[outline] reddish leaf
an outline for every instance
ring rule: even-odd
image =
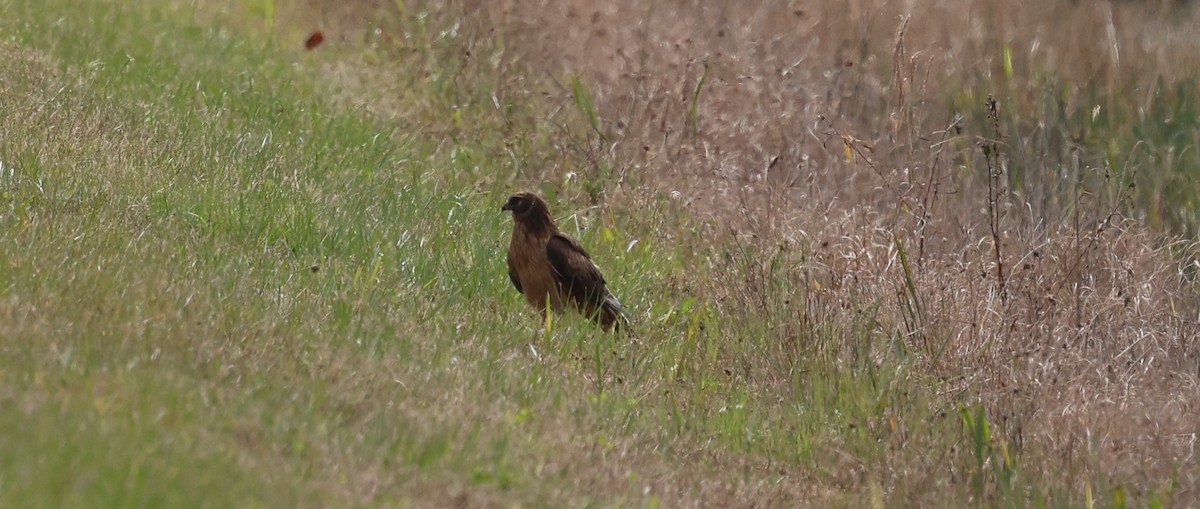
[[[314,32],[306,39],[305,44],[306,49],[311,50],[313,49],[322,43],[324,39],[323,32],[317,31]]]

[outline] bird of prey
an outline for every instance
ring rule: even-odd
[[[619,302],[609,290],[599,268],[578,242],[558,230],[550,214],[547,203],[535,194],[522,192],[510,196],[501,211],[512,211],[514,222],[513,232],[507,255],[508,274],[516,289],[524,295],[529,304],[545,313],[548,299],[549,309],[559,313],[569,306],[597,322],[607,331],[628,327]]]

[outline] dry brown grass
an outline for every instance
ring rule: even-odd
[[[934,162],[941,161],[934,180],[944,180],[942,195],[955,190],[951,166],[972,149],[984,125],[959,125],[965,132],[942,133],[961,115],[982,121],[983,96],[954,99],[979,88],[999,95],[1012,89],[1016,104],[1002,104],[1005,120],[1027,131],[1008,133],[1005,142],[1015,164],[1049,164],[1087,155],[1074,153],[1057,125],[1045,125],[1034,96],[1045,78],[1065,87],[1100,81],[1105,97],[1086,97],[1082,87],[1067,100],[1105,108],[1122,108],[1105,102],[1129,99],[1138,107],[1148,106],[1148,86],[1160,78],[1172,82],[1188,75],[1198,60],[1193,26],[1176,19],[1193,15],[1187,8],[1164,5],[1049,2],[1030,7],[1002,1],[926,4],[859,2],[762,2],[727,5],[701,2],[605,3],[527,1],[479,4],[513,47],[550,77],[582,74],[600,108],[613,162],[622,174],[661,191],[680,191],[688,201],[728,222],[731,214],[756,225],[756,231],[788,225],[787,212],[810,202],[838,202],[843,209],[864,203],[885,208],[924,189],[906,189],[926,181]],[[688,110],[706,64],[710,75],[699,94],[696,128],[688,129]],[[847,160],[841,138],[853,139],[864,157]],[[1004,47],[1011,48],[1012,76],[1005,73]],[[945,138],[953,142],[961,133],[963,144],[929,148]],[[552,168],[547,175],[560,175],[569,169]]]
[[[635,211],[664,194],[692,212],[701,240],[666,231],[655,235],[693,247],[717,271],[714,281],[670,281],[711,303],[729,320],[764,316],[779,276],[802,305],[773,316],[778,349],[756,358],[728,358],[728,365],[751,363],[744,382],[765,393],[787,384],[787,360],[803,354],[814,328],[841,330],[846,360],[852,356],[854,331],[868,331],[880,356],[896,343],[919,355],[939,381],[941,402],[982,403],[995,429],[996,443],[1019,452],[1023,474],[1091,492],[1090,479],[1107,479],[1141,496],[1171,486],[1173,499],[1186,506],[1200,497],[1200,462],[1194,454],[1200,416],[1199,302],[1189,261],[1196,249],[1148,230],[1133,212],[1150,209],[1128,185],[1131,170],[1094,143],[1094,136],[1122,132],[1121,125],[1093,133],[1075,122],[1080,111],[1137,111],[1149,105],[1154,82],[1179,83],[1200,65],[1195,7],[1169,2],[1044,2],[1037,5],[1005,0],[954,2],[641,2],[621,0],[607,3],[530,1],[484,2],[423,8],[453,12],[469,45],[502,36],[501,67],[530,73],[503,77],[496,95],[545,101],[549,125],[562,126],[559,155],[516,154],[514,183],[565,188],[568,176],[602,182],[601,198],[611,209]],[[898,449],[883,488],[968,475]],[[584,451],[570,462],[646,464],[667,487],[672,476],[709,475],[711,471],[677,473],[635,447]],[[598,107],[599,133],[582,130],[568,80],[580,75]],[[392,111],[400,123],[419,128],[448,129],[433,114]],[[622,483],[619,470],[587,470],[579,482]],[[775,256],[772,263],[719,258],[739,249]],[[1037,95],[1060,87],[1064,114],[1054,114]],[[386,80],[388,71],[356,71],[337,76],[383,73],[350,88],[369,89]],[[990,123],[983,103],[986,92],[1001,98],[997,118]],[[714,499],[682,491],[667,498],[685,505]],[[714,497],[737,501],[756,487],[739,486]],[[631,229],[652,229],[653,221],[628,213]],[[367,105],[387,115],[388,92]],[[847,490],[868,498],[870,490],[848,479]],[[863,330],[861,313],[869,305],[879,306]],[[385,4],[361,2],[370,9],[391,12]]]
[[[802,284],[816,281],[817,304],[790,317],[794,325],[829,319],[850,329],[858,301],[882,304],[875,330],[882,338],[901,333],[910,348],[928,353],[929,366],[945,383],[942,391],[982,401],[1002,438],[1017,446],[1037,476],[1070,480],[1092,477],[1127,480],[1140,495],[1174,478],[1177,500],[1196,500],[1200,465],[1194,454],[1200,411],[1195,402],[1200,374],[1196,291],[1190,270],[1176,255],[1193,253],[1191,244],[1173,244],[1123,216],[1136,196],[1097,150],[1082,143],[1078,126],[1047,114],[1035,96],[1046,82],[1068,87],[1064,109],[1146,109],[1155,81],[1179,82],[1200,64],[1195,8],[1170,2],[1046,2],[1034,5],[998,1],[956,3],[774,2],[724,4],[692,2],[526,2],[476,4],[534,70],[565,82],[564,75],[582,75],[600,112],[602,141],[593,135],[586,159],[612,164],[618,181],[612,206],[634,206],[647,191],[678,196],[724,243],[750,241],[766,252],[781,244],[799,244],[798,254],[784,256],[784,273]],[[727,314],[759,313],[766,285],[749,285],[745,266],[700,291],[726,304]],[[993,91],[1003,98],[995,125],[988,125],[983,99],[971,90]],[[896,242],[906,247],[914,288],[909,291]],[[573,169],[549,166],[537,178],[554,181]],[[1023,186],[1005,178],[1010,167],[1028,168]],[[986,192],[989,170],[1000,176],[994,197]],[[1099,95],[1087,98],[1082,83],[1092,83]],[[980,147],[988,142],[1000,156],[989,158]],[[693,98],[699,98],[694,126],[689,126]],[[993,230],[987,205],[997,207]],[[707,65],[709,77],[695,93]],[[1012,72],[1003,62],[1008,47]]]

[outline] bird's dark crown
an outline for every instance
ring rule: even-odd
[[[526,192],[520,192],[509,197],[506,203],[502,206],[502,211],[511,211],[515,217],[520,218],[532,217],[539,214],[548,214],[548,208],[546,203],[543,199],[532,193]]]

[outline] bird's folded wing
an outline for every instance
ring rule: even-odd
[[[599,269],[591,260],[587,252],[572,239],[557,233],[549,239],[546,248],[547,258],[562,286],[574,298],[582,304],[600,305],[608,296],[606,283]]]
[[[517,287],[517,292],[525,293],[521,288],[521,280],[517,278],[517,270],[512,266],[512,262],[509,262],[509,279],[512,280],[512,286]]]
[[[518,278],[515,272],[510,269],[508,273],[510,279],[514,286],[518,291],[518,292],[523,293],[522,287]]]
[[[510,245],[507,257],[508,274],[513,285],[520,293],[524,293],[520,280],[518,262],[521,257],[528,259],[528,253],[521,252],[520,246]]]

